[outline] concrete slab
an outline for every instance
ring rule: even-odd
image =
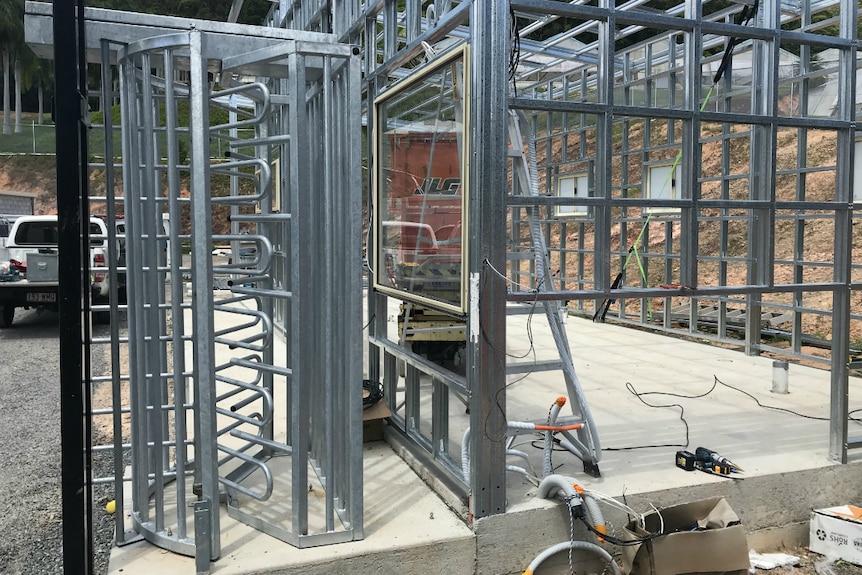
[[[603,451],[600,479],[584,475],[581,462],[567,452],[554,452],[555,472],[575,478],[582,486],[625,501],[638,512],[717,495],[726,497],[745,525],[752,548],[764,551],[806,542],[808,518],[811,508],[862,502],[862,459],[855,454],[850,465],[836,465],[828,460],[830,384],[829,371],[791,364],[788,395],[772,394],[772,359],[711,346],[572,317],[566,325],[579,377],[599,431]],[[385,442],[365,444],[365,540],[300,550],[231,520],[223,511],[223,557],[212,565],[212,574],[257,573],[396,573],[403,575],[445,572],[483,575],[521,573],[532,558],[544,548],[570,538],[570,523],[559,502],[538,499],[535,486],[519,474],[507,475],[508,512],[504,515],[481,519],[468,528],[461,509],[446,507],[442,482],[423,482]],[[511,377],[507,403],[510,419],[544,419],[553,400],[566,392],[561,373],[545,372]],[[193,573],[194,562],[141,542],[113,552],[110,573],[127,575],[159,572],[164,575]],[[543,314],[512,316],[508,322],[509,353],[526,356],[520,362],[554,358],[556,353]],[[690,451],[700,445],[718,450],[746,470],[734,480],[681,470],[674,465],[674,453],[686,445]],[[459,402],[451,401],[450,448],[455,454],[468,418]],[[541,448],[525,436],[521,445],[534,467],[541,469]],[[628,519],[620,510],[605,510],[613,529],[619,529]],[[859,380],[853,380],[850,392],[850,409],[862,407]],[[564,558],[558,558],[541,573],[569,572]],[[427,484],[442,492],[438,497]]]
[[[406,572],[423,573],[429,564],[439,565],[452,573],[471,573],[474,567],[475,545],[472,531],[444,505],[440,499],[400,460],[384,442],[364,443],[365,499],[365,540],[320,547],[299,549],[253,529],[229,517],[222,505],[222,557],[212,564],[211,573],[221,575],[257,573],[295,573],[298,567],[304,573],[405,573],[398,565],[408,567]],[[161,550],[147,542],[138,542],[112,551],[109,573],[127,575],[133,574],[188,575],[195,572],[194,559]]]

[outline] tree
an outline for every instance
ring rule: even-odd
[[[52,67],[48,61],[40,59],[32,50],[25,46],[18,55],[17,64],[20,68],[20,78],[16,78],[16,132],[20,131],[18,121],[23,108],[20,104],[20,97],[21,93],[31,88],[35,85],[38,91],[38,110],[39,117],[38,121],[41,125],[43,120],[42,113],[44,108],[43,95],[43,88],[45,84],[50,82],[52,75],[50,71]]]
[[[22,69],[20,57],[15,59],[14,70],[15,96],[15,132],[19,134],[22,130],[21,121],[21,97],[22,75]]]
[[[3,134],[11,134],[10,111],[10,58],[9,51],[3,48],[2,53],[3,77],[3,126],[2,130]]]
[[[24,43],[24,0],[0,0],[0,67],[2,71],[3,97],[3,121],[2,134],[12,133],[11,114],[11,91],[14,83],[15,89],[16,131],[21,131],[21,94],[36,84],[38,90],[40,123],[43,110],[43,87],[49,84],[51,77],[50,66],[37,58]],[[155,0],[142,4],[136,0],[88,0],[88,6],[131,11],[145,11],[156,14],[223,21],[227,18],[232,3],[224,0]],[[268,0],[245,0],[239,19],[240,23],[261,24],[272,3]]]
[[[0,55],[3,65],[3,134],[11,134],[10,107],[11,68],[21,50],[24,46],[23,19],[24,11],[24,0],[0,0]]]

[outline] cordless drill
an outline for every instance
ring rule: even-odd
[[[740,472],[744,470],[725,457],[716,452],[703,447],[698,447],[695,452],[695,458],[702,466],[714,472],[726,475],[734,471]]]

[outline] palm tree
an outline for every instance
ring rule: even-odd
[[[15,133],[19,133],[22,131],[21,120],[21,112],[22,74],[21,59],[20,56],[15,59],[14,71],[15,93]]]
[[[30,81],[27,81],[27,72],[25,72],[25,85],[32,85],[35,81],[37,88],[38,109],[37,124],[41,125],[44,124],[44,92],[45,86],[53,86],[53,67],[50,61],[42,59],[37,56],[30,50],[25,52],[24,65],[25,70],[31,70]]]
[[[21,132],[20,120],[22,109],[20,100],[22,92],[36,84],[38,89],[39,107],[39,123],[42,124],[43,95],[42,90],[44,83],[49,77],[46,62],[38,58],[34,52],[27,46],[23,46],[19,53],[15,64],[16,112],[15,132]]]
[[[17,61],[17,56],[24,45],[23,23],[24,5],[24,0],[0,0],[0,55],[2,55],[3,73],[3,134],[11,134],[10,109],[10,75],[12,63]]]
[[[3,126],[2,130],[3,134],[7,134],[11,133],[10,114],[10,57],[9,50],[4,48],[2,51],[3,77]]]

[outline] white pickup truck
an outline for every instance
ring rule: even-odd
[[[0,304],[2,310],[1,327],[12,326],[16,307],[31,308],[41,307],[57,311],[59,279],[58,272],[58,243],[59,233],[57,216],[21,216],[13,224],[4,249],[0,249],[0,267],[4,273],[0,277]],[[108,253],[108,235],[105,221],[96,217],[91,217],[89,230],[90,238],[90,249],[91,291],[93,303],[99,304],[108,302],[109,289],[107,263]],[[109,319],[108,312],[98,312],[93,319],[103,322]]]

